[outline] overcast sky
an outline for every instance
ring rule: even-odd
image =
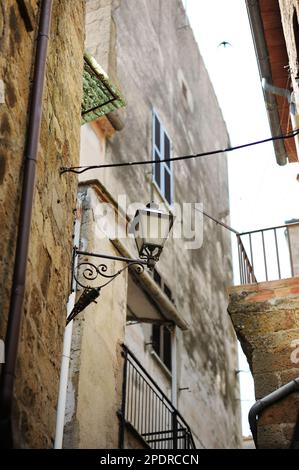
[[[238,145],[271,137],[260,81],[245,3],[245,0],[184,0],[185,7],[202,55],[217,95],[228,129],[232,146]],[[299,217],[298,205],[299,187],[296,177],[299,172],[298,163],[289,164],[282,167],[277,165],[272,142],[243,150],[228,153],[231,225],[239,232],[283,224],[287,220]],[[249,372],[240,372],[242,408],[242,423],[244,436],[250,434],[247,418],[248,410],[254,402],[254,395],[252,379]],[[240,369],[248,370],[247,360],[240,357]],[[219,46],[222,41],[231,43],[227,47]],[[208,212],[208,201],[203,201],[206,209]]]
[[[270,132],[260,82],[247,14],[244,0],[185,0],[189,17],[203,57],[215,89],[229,132],[232,145],[237,145],[270,137]],[[243,150],[230,153],[228,158],[229,164],[231,215],[231,223],[237,230],[242,231],[281,224],[286,220],[299,217],[298,205],[299,187],[296,177],[299,172],[298,164],[289,164],[283,167],[277,166],[273,149],[273,144],[269,143]],[[217,46],[223,41],[228,41],[232,46]]]

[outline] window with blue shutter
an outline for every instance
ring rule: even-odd
[[[173,177],[172,162],[168,161],[159,163],[159,161],[170,158],[171,156],[171,144],[169,138],[156,113],[154,111],[153,116],[153,159],[155,162],[153,165],[153,179],[158,187],[161,194],[166,201],[172,206],[173,201]]]

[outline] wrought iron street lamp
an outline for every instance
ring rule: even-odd
[[[138,209],[132,222],[129,232],[134,234],[136,245],[140,259],[134,259],[103,254],[82,251],[75,247],[73,253],[72,281],[84,290],[67,319],[67,324],[73,319],[92,302],[94,302],[99,296],[102,288],[109,284],[126,269],[133,266],[137,266],[137,273],[143,272],[146,265],[151,271],[157,261],[158,261],[173,224],[174,218],[172,214],[161,211],[156,203],[151,203],[142,209]],[[97,265],[93,262],[88,261],[90,257],[95,258],[102,259],[114,260],[126,263],[120,270],[108,275],[108,266],[102,262]],[[103,280],[99,286],[94,284],[98,282],[98,278]],[[84,256],[84,261],[79,260],[79,256]]]
[[[174,218],[171,213],[166,213],[160,210],[158,205],[154,203],[150,203],[143,209],[138,209],[136,213],[132,224],[133,226],[133,231],[140,259],[144,259],[147,260],[147,265],[151,270],[157,261],[158,261],[163,248],[173,224]]]

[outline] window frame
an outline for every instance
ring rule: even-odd
[[[165,324],[157,324],[153,323],[152,328],[152,348],[153,352],[157,357],[162,364],[166,369],[169,374],[172,375],[172,346],[171,331],[167,325]],[[165,359],[165,352],[164,348],[165,336],[165,330],[168,330],[169,338],[169,349],[168,353],[170,361],[169,366],[167,363]],[[154,328],[160,329],[159,330],[159,343],[157,349],[155,349],[154,334]]]
[[[162,198],[165,203],[171,208],[174,202],[174,185],[173,162],[171,161],[167,162],[163,162],[159,164],[160,170],[159,175],[160,185],[156,177],[155,164],[153,162],[152,169],[152,182]],[[160,160],[165,159],[165,135],[169,142],[169,157],[171,158],[173,149],[171,140],[163,125],[159,116],[154,108],[152,111],[152,160],[156,160],[156,154]],[[170,201],[168,201],[166,193],[165,182],[165,172],[167,172],[169,176],[170,181],[170,185],[169,189],[170,193]],[[159,137],[160,141],[160,149],[157,145],[156,138],[156,118],[159,123],[160,129]]]

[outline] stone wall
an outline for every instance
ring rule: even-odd
[[[289,279],[235,287],[229,290],[230,301],[228,309],[238,336],[249,363],[254,379],[256,400],[260,399],[295,378],[299,376],[298,346],[299,342],[299,277]],[[288,448],[299,409],[299,394],[295,393],[265,410],[258,421],[258,448]]]
[[[296,38],[294,29],[293,24],[293,16],[295,11],[297,11],[297,18],[299,18],[299,4],[298,0],[279,0],[279,3],[281,12],[281,16],[285,39],[288,53],[292,84],[296,101],[297,107],[299,107],[299,89],[296,80],[299,74],[299,48],[298,37],[296,45]],[[299,28],[298,24],[297,27]]]
[[[59,176],[60,166],[77,165],[79,156],[80,108],[81,103],[84,30],[84,12],[85,2],[81,0],[75,2],[54,0],[50,34],[40,140],[33,211],[24,308],[15,384],[14,416],[16,446],[40,448],[52,447],[54,435],[60,363],[69,284],[72,240],[73,210],[75,206],[76,180],[72,175]],[[16,1],[8,0],[0,4],[0,78],[4,86],[4,102],[0,102],[0,211],[1,227],[0,250],[0,337],[5,338],[18,219],[29,94],[33,67],[38,15],[38,1],[25,2],[30,9],[33,31],[27,30]]]
[[[85,145],[81,150],[81,164],[147,159],[152,156],[152,109],[156,110],[171,140],[174,155],[183,155],[228,146],[229,138],[217,100],[192,32],[188,25],[181,0],[125,0],[121,2],[105,0],[88,0],[87,5],[87,48],[119,85],[127,103],[124,129],[106,139],[106,153],[102,142],[97,144],[95,128],[88,125],[82,129]],[[157,268],[173,292],[177,309],[183,323],[189,325],[188,331],[178,331],[177,359],[178,388],[189,387],[190,392],[178,392],[178,408],[192,429],[198,447],[236,447],[240,445],[240,412],[238,388],[236,338],[227,312],[226,287],[232,280],[230,234],[206,218],[204,224],[203,246],[194,250],[186,249],[184,239],[172,239],[167,242]],[[106,432],[111,424],[103,410],[117,406],[114,397],[112,406],[110,394],[100,392],[106,380],[120,391],[114,374],[117,367],[117,347],[124,337],[126,297],[122,297],[128,280],[123,276],[124,287],[117,280],[118,292],[114,283],[104,289],[112,292],[104,294],[96,306],[90,306],[81,316],[96,329],[85,327],[81,337],[87,351],[92,347],[102,366],[94,377],[76,386],[77,410],[80,405],[80,398],[92,389],[94,413],[98,413],[98,425],[102,424],[102,433],[97,435],[97,445],[114,446],[115,442]],[[174,165],[174,182],[175,202],[203,202],[206,210],[221,220],[229,221],[227,166],[225,156],[179,162]],[[81,184],[93,187],[89,194],[94,194],[94,188],[104,188],[104,201],[117,201],[119,196],[126,195],[128,203],[137,202],[145,204],[153,198],[158,202],[162,200],[152,181],[152,167],[117,168],[85,172],[80,177]],[[94,428],[88,428],[88,419],[80,414],[81,431],[75,445],[85,447],[94,441]],[[100,351],[109,338],[101,311],[110,311],[108,319],[116,322],[105,357],[95,351]],[[144,356],[146,337],[136,332],[137,343],[132,345],[142,363],[150,364],[151,358]],[[114,250],[109,242],[109,228],[107,223],[104,240],[87,239],[93,248],[103,252]],[[93,213],[93,238],[99,212],[94,195],[89,201],[88,209]],[[87,354],[81,347],[81,370],[91,372]],[[133,240],[122,241],[130,254],[136,256]],[[102,15],[110,15],[111,24],[100,29]],[[102,339],[95,343],[92,339],[96,333]],[[80,415],[74,410],[73,423]],[[116,414],[110,414],[108,418],[117,420]],[[118,298],[110,297],[116,291]],[[157,369],[153,363],[152,371]],[[90,230],[84,232],[87,237]]]
[[[293,268],[293,275],[298,277],[299,273],[299,223],[298,225],[290,226],[289,224],[288,230],[288,234],[290,245],[292,268]]]

